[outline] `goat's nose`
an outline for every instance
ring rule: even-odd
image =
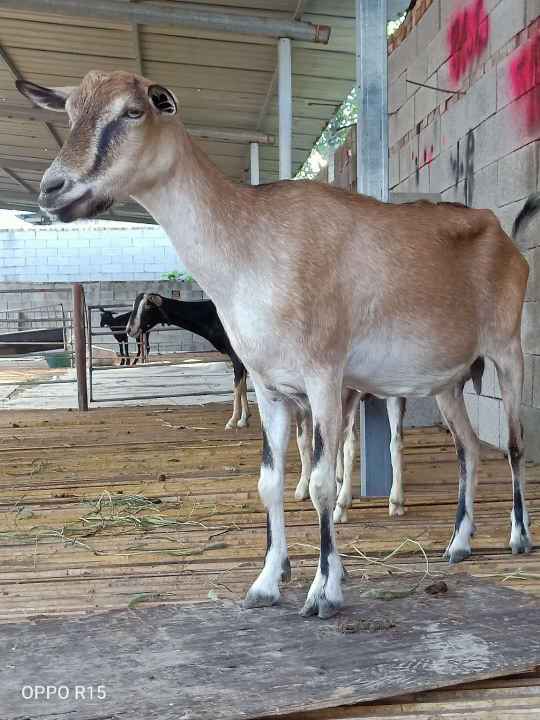
[[[40,188],[42,193],[49,195],[53,195],[59,193],[65,189],[67,185],[67,179],[62,175],[56,174],[44,176],[41,182]]]

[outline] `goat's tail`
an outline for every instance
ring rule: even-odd
[[[525,229],[529,222],[540,210],[540,192],[538,192],[530,195],[525,204],[515,219],[512,230],[512,236],[515,241],[517,241],[519,234]]]
[[[485,367],[485,363],[484,359],[481,355],[473,362],[470,368],[470,374],[476,394],[480,395],[482,390],[482,378]]]

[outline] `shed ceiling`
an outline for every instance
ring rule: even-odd
[[[97,19],[25,12],[2,8],[0,3],[0,44],[7,57],[0,57],[0,206],[6,208],[35,208],[35,198],[41,174],[56,154],[58,147],[53,132],[63,139],[68,125],[62,115],[51,115],[52,132],[41,119],[32,120],[9,116],[9,111],[31,109],[30,103],[16,91],[13,81],[13,68],[25,78],[39,84],[56,86],[77,84],[85,73],[91,69],[140,71],[155,82],[169,86],[179,98],[183,121],[190,126],[265,132],[277,136],[275,145],[261,146],[261,183],[278,179],[277,101],[274,77],[277,65],[277,41],[266,37],[196,30],[181,26],[134,26]],[[307,0],[301,4],[302,20],[332,26],[329,45],[293,41],[293,170],[297,171],[326,124],[354,84],[355,72],[354,0]],[[298,0],[198,0],[197,5],[218,11],[239,12],[292,19],[299,6]],[[234,180],[243,181],[248,167],[249,152],[246,143],[212,140],[197,140],[221,169]],[[116,209],[117,217],[135,219],[144,212],[134,205]],[[167,4],[180,3],[184,0],[167,0]]]

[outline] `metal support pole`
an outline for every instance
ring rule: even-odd
[[[260,180],[259,165],[259,144],[253,141],[250,145],[250,183],[253,185],[259,185]]]
[[[291,43],[290,38],[280,38],[278,45],[278,60],[279,74],[278,83],[279,127],[279,179],[290,179],[292,175],[292,76]]]
[[[72,287],[73,301],[73,316],[72,320],[73,326],[75,359],[78,393],[78,406],[80,411],[88,411],[87,377],[86,372],[86,343],[84,297],[84,291],[82,285],[78,283],[74,283]]]
[[[335,151],[330,148],[328,157],[327,174],[327,180],[329,184],[333,184],[335,179]]]
[[[387,0],[356,0],[356,65],[359,108],[357,130],[357,167],[358,191],[386,201],[388,197],[388,120],[387,87]],[[392,479],[392,471],[390,451],[390,432],[384,400],[370,399],[361,404],[360,416],[361,439],[361,494],[367,496],[389,496]]]

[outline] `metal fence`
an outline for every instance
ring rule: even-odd
[[[72,350],[71,341],[71,332],[72,326],[71,311],[66,309],[63,303],[55,303],[48,305],[23,307],[25,308],[7,309],[0,311],[0,357],[4,357],[41,351],[46,352],[52,350]]]
[[[98,304],[86,305],[84,301],[84,292],[81,287],[82,296],[80,300],[84,307],[84,326],[81,330],[85,336],[86,345],[84,349],[77,343],[76,350],[76,357],[84,356],[87,373],[82,374],[82,365],[78,374],[79,382],[79,396],[83,398],[86,392],[88,403],[106,402],[110,401],[111,397],[101,397],[96,391],[96,373],[118,367],[117,363],[96,363],[96,351],[102,350],[117,355],[118,344],[110,328],[100,328],[101,311],[110,311],[115,313],[128,311],[133,306],[126,304]],[[194,391],[187,391],[169,392],[164,394],[154,393],[150,394],[114,395],[114,401],[133,401],[190,397],[194,395]],[[165,326],[160,324],[154,327],[149,335],[156,332],[163,333],[178,333],[178,326]],[[229,396],[231,391],[205,390],[198,389],[195,395],[202,396],[216,395]],[[146,338],[141,339],[143,349],[140,357],[141,365],[147,365],[149,360],[145,353]],[[170,362],[151,361],[152,368],[170,366]],[[87,381],[86,391],[80,386]],[[159,347],[151,347],[155,352]],[[95,318],[98,312],[100,319]],[[75,297],[78,292],[74,289]],[[80,400],[84,406],[84,399]],[[76,311],[75,318],[79,317]]]

